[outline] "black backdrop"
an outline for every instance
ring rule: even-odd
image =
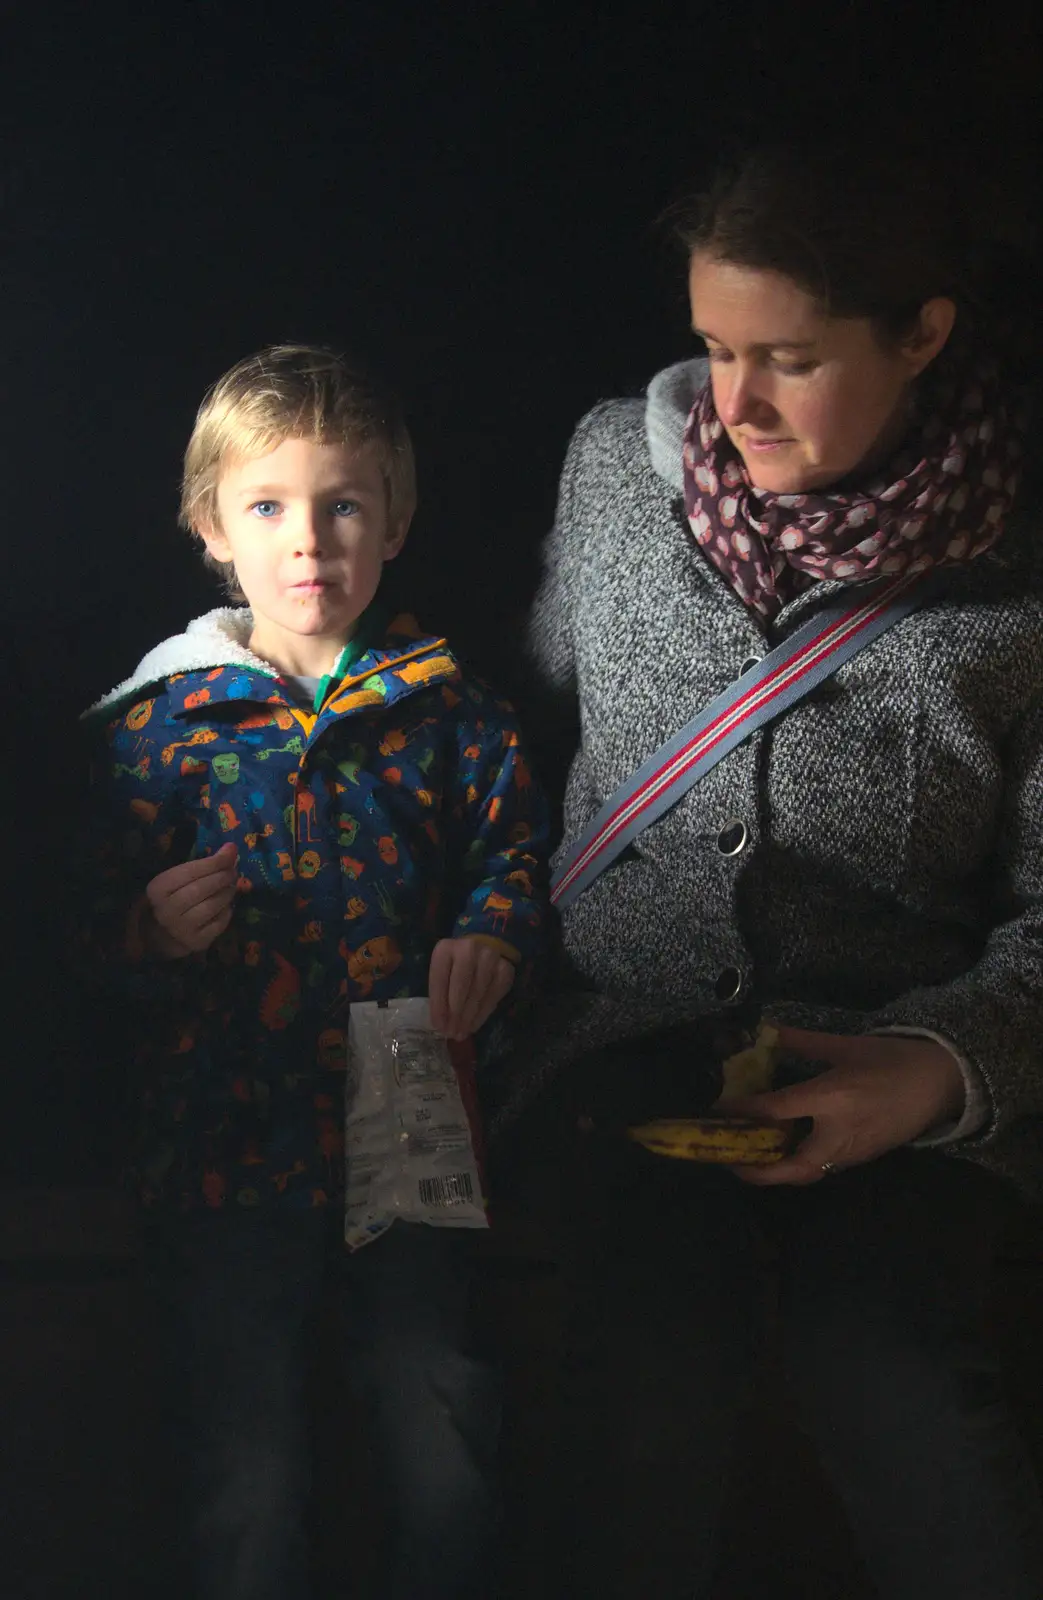
[[[884,6],[555,5],[536,0],[490,5],[355,4],[241,8],[201,0],[163,9],[24,8],[0,71],[3,378],[5,725],[6,915],[0,1119],[0,1172],[6,1181],[68,1183],[105,1170],[104,1064],[86,1060],[58,933],[82,774],[74,720],[82,706],[128,672],[145,648],[215,602],[213,586],[175,520],[180,453],[204,387],[239,355],[275,339],[307,339],[360,349],[403,388],[417,445],[422,506],[397,581],[427,624],[446,630],[480,668],[515,687],[517,626],[534,586],[540,537],[552,517],[556,473],[572,423],[597,397],[639,389],[658,366],[689,351],[681,269],[655,219],[680,186],[702,174],[734,135],[850,115],[924,125],[977,189],[997,232],[1032,233],[1039,140],[1039,38],[1030,0],[927,17]]]

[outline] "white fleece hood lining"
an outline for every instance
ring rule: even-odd
[[[130,677],[92,705],[84,715],[89,716],[138,695],[143,690],[176,674],[235,665],[274,679],[276,675],[272,665],[249,650],[247,642],[253,630],[253,614],[247,607],[224,607],[215,609],[191,621],[183,633],[169,637],[146,654]]]

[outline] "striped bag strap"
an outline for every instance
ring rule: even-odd
[[[581,838],[568,850],[554,871],[550,899],[560,910],[568,906],[609,866],[641,831],[670,809],[724,757],[756,731],[792,707],[872,641],[925,602],[933,586],[916,574],[860,589],[857,602],[845,595],[816,614],[727,688],[646,761],[606,802]]]

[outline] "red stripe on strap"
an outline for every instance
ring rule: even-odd
[[[670,786],[710,752],[753,712],[771,704],[791,684],[800,682],[827,653],[868,627],[888,606],[898,590],[907,586],[908,580],[898,580],[872,606],[854,608],[801,647],[799,651],[778,666],[770,676],[723,709],[711,723],[644,780],[612,813],[556,886],[554,899],[558,899],[577,877],[583,874],[613,841],[619,832],[651,805],[662,791],[664,774],[669,773]]]

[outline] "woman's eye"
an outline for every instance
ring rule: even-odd
[[[788,376],[804,375],[814,370],[818,363],[812,359],[797,363],[778,363],[778,370]]]
[[[718,364],[730,359],[728,352],[722,349],[716,348],[707,348],[706,354],[710,362]]]
[[[350,517],[356,515],[359,509],[358,502],[348,499],[336,501],[334,508],[334,515],[338,517]]]
[[[268,519],[276,515],[279,508],[277,502],[270,500],[264,500],[254,504],[251,509],[257,516],[263,519]]]

